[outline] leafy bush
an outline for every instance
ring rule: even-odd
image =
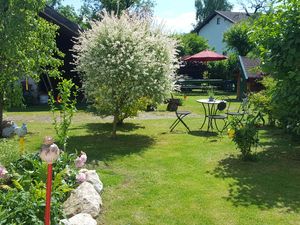
[[[11,164],[7,168],[9,175],[4,179],[0,179],[0,200],[1,204],[0,209],[0,224],[43,224],[44,218],[46,187],[46,179],[47,165],[43,162],[41,160],[38,154],[27,154],[29,155],[24,155],[18,160]],[[51,208],[51,224],[58,224],[59,220],[65,217],[63,213],[62,204],[67,198],[70,192],[76,185],[76,172],[74,162],[76,158],[76,154],[69,154],[62,152],[58,160],[53,165],[53,171],[54,177],[52,189]]]
[[[244,160],[249,160],[253,159],[252,148],[257,146],[259,142],[258,136],[257,123],[256,125],[257,116],[254,117],[253,115],[248,115],[241,119],[237,117],[233,117],[233,118],[230,124],[231,124],[231,129],[228,130],[228,135],[235,143],[237,148],[241,151],[243,161]]]
[[[19,157],[19,152],[18,145],[16,145],[14,140],[12,139],[0,139],[0,166],[1,164],[5,166],[9,165],[9,163],[15,160]]]
[[[274,2],[275,7],[270,13],[262,14],[258,19],[254,21],[254,25],[250,37],[258,46],[256,53],[259,55],[262,61],[262,69],[276,80],[276,87],[273,95],[272,102],[274,109],[273,115],[283,127],[287,128],[295,134],[300,135],[300,94],[300,65],[299,61],[300,55],[300,49],[299,40],[300,32],[299,19],[300,1],[294,0],[289,0],[283,1],[279,0]]]
[[[261,113],[262,116],[266,115],[268,117],[268,121],[270,125],[274,125],[275,121],[273,116],[274,112],[274,105],[272,101],[273,99],[276,86],[276,82],[273,77],[267,76],[263,78],[263,80],[259,82],[264,86],[265,89],[259,92],[251,94],[249,97],[249,100],[252,107],[253,105],[253,110],[257,112]]]
[[[208,68],[209,78],[212,79],[224,79],[229,80],[234,79],[234,72],[238,70],[238,60],[236,55],[232,54],[230,54],[227,60],[218,61],[216,62],[212,62],[208,63]]]

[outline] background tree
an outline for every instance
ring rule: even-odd
[[[254,44],[250,39],[249,34],[251,30],[251,20],[250,17],[247,21],[243,21],[233,25],[225,32],[223,37],[223,41],[225,41],[229,50],[231,50],[235,51],[238,55],[245,56],[254,48]]]
[[[178,34],[174,35],[174,39],[175,37],[178,41],[178,48],[179,56],[181,56],[192,55],[209,48],[209,46],[207,40],[200,36],[195,33],[189,33],[187,34]]]
[[[196,20],[201,23],[202,22],[211,14],[216,10],[229,11],[232,9],[233,5],[231,4],[226,0],[195,0],[196,16]]]
[[[264,14],[254,21],[253,30],[250,35],[250,39],[258,45],[256,53],[259,55],[262,61],[262,69],[268,74],[275,78],[276,83],[276,87],[273,93],[272,101],[274,112],[274,118],[284,127],[288,128],[294,133],[299,135],[300,133],[300,78],[300,43],[299,39],[300,35],[300,24],[299,19],[300,1],[296,0],[288,0],[284,1],[276,1],[277,5],[271,13]]]
[[[263,12],[266,13],[272,10],[274,5],[275,0],[240,0],[239,3],[248,15],[255,14],[259,12]]]
[[[235,74],[239,69],[238,63],[238,59],[236,55],[234,54],[229,54],[227,60],[218,61],[212,62],[208,62],[207,65],[207,69],[208,75],[210,79],[217,79],[230,80],[234,80],[235,78]]]
[[[38,16],[39,12],[44,9],[46,1],[24,0],[13,0],[15,1],[0,0],[0,87],[0,125],[2,124],[3,116],[3,110],[5,105],[16,105],[22,103],[22,93],[21,86],[19,82],[22,79],[31,77],[37,81],[43,72],[52,76],[59,76],[58,66],[63,62],[53,56],[62,56],[57,47],[55,42],[57,26],[51,24]]]
[[[60,6],[62,5],[62,0],[46,0],[46,3],[47,5],[56,9]]]
[[[100,21],[92,22],[92,29],[85,31],[79,38],[78,43],[73,47],[79,56],[76,61],[77,69],[83,74],[83,85],[87,98],[102,116],[113,115],[113,136],[116,136],[116,128],[118,122],[126,117],[135,115],[141,107],[141,102],[161,103],[170,93],[173,87],[172,82],[175,71],[177,67],[176,48],[176,41],[163,34],[162,27],[152,27],[150,19],[139,19],[136,17],[123,14],[119,17],[105,13]]]
[[[61,0],[47,0],[47,5],[54,8],[56,10],[67,18],[76,23],[80,25],[83,29],[90,28],[88,20],[96,19],[100,19],[100,12],[105,9],[106,11],[111,13],[113,12],[119,15],[125,10],[133,12],[141,16],[148,16],[153,14],[154,3],[153,0],[83,0],[83,4],[79,10],[80,11],[76,11],[74,7],[69,5],[64,5]]]
[[[88,24],[87,22],[89,14],[88,15],[89,11],[85,11],[85,9],[83,5],[78,13],[73,6],[69,5],[63,5],[61,0],[47,0],[47,5],[53,8],[58,12],[73,22],[78,24],[79,25],[84,29],[84,28],[88,28]]]
[[[125,10],[130,10],[138,13],[147,14],[152,14],[154,5],[154,1],[152,0],[84,0],[84,4],[82,8],[81,7],[81,12],[89,17],[89,19],[96,19],[94,18],[100,19],[99,16],[99,12],[104,9],[109,13],[113,12],[118,14],[119,15]]]

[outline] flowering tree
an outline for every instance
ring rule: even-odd
[[[116,136],[116,127],[117,123],[128,117],[135,115],[140,108],[147,102],[158,103],[162,102],[169,94],[173,87],[172,83],[175,70],[177,68],[176,53],[176,41],[164,34],[161,26],[152,26],[151,21],[149,18],[139,19],[135,16],[129,16],[124,14],[119,17],[104,13],[101,21],[92,22],[92,28],[82,33],[79,38],[77,44],[73,47],[77,54],[76,64],[78,69],[83,75],[83,85],[87,99],[91,101],[99,113],[105,116],[110,115],[114,115],[113,128],[113,136]]]

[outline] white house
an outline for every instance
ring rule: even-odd
[[[217,11],[216,11],[213,13],[201,23],[198,24],[194,30],[197,34],[203,37],[208,40],[208,44],[215,49],[215,51],[221,54],[226,50],[226,43],[223,42],[223,33],[229,29],[233,24],[238,22],[249,17],[250,16],[243,12]]]

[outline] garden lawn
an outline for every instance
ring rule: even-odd
[[[153,113],[162,117],[154,119],[138,119],[129,119],[119,131],[117,139],[110,139],[111,120],[98,118],[82,111],[77,114],[70,132],[68,151],[83,150],[88,154],[88,167],[97,170],[104,184],[104,191],[102,195],[104,205],[98,223],[107,225],[144,224],[190,225],[197,224],[240,225],[247,224],[251,225],[300,224],[300,143],[292,140],[289,136],[282,134],[280,130],[265,128],[260,130],[261,146],[256,150],[258,160],[254,162],[243,162],[238,157],[238,152],[229,138],[225,134],[223,137],[213,133],[208,134],[199,130],[202,120],[200,104],[194,102],[200,96],[189,96],[182,108],[192,110],[194,114],[185,120],[193,132],[187,133],[182,125],[178,126],[173,133],[169,133],[168,128],[175,119],[175,114],[164,112],[165,105],[159,107],[160,111]],[[45,111],[28,112],[8,112],[5,116],[16,118],[17,122],[27,121],[30,133],[26,136],[26,150],[33,152],[38,150],[43,136],[55,134],[51,123],[51,114]],[[11,143],[17,143],[17,139],[12,139]],[[0,157],[0,162],[3,157],[3,149]]]

